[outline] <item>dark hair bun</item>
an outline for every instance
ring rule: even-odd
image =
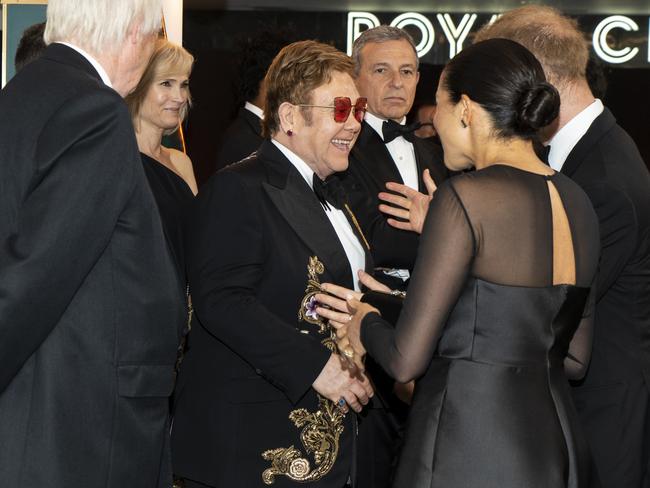
[[[516,115],[515,132],[523,135],[531,132],[535,132],[548,125],[558,116],[560,105],[560,97],[557,89],[553,86],[546,82],[540,82],[525,90],[516,102],[515,111]]]

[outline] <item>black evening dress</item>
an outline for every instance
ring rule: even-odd
[[[176,264],[181,281],[186,284],[185,252],[183,239],[185,223],[189,208],[194,200],[194,194],[188,185],[179,175],[162,164],[144,153],[140,153],[144,170],[157,205],[168,245]]]
[[[405,440],[394,484],[398,488],[578,488],[596,486],[589,476],[589,456],[570,396],[567,378],[581,375],[588,360],[591,343],[593,296],[589,291],[595,275],[599,253],[598,223],[589,199],[570,179],[558,173],[549,177],[502,165],[496,165],[447,180],[435,193],[424,226],[415,269],[399,320],[394,328],[374,312],[365,316],[360,336],[369,354],[400,382],[418,377]],[[575,259],[575,283],[554,284],[554,259],[569,256]],[[554,239],[554,221],[572,236],[570,241]],[[560,197],[552,206],[551,193]]]

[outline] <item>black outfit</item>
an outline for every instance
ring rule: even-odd
[[[335,452],[335,462],[324,476],[306,480],[305,486],[341,488],[353,474],[354,441],[356,426],[355,415],[332,419],[331,402],[320,403],[312,385],[331,355],[325,344],[328,332],[297,317],[308,285],[308,262],[315,256],[325,267],[316,279],[352,288],[354,277],[344,250],[318,199],[302,176],[271,141],[264,141],[255,156],[221,170],[206,183],[197,197],[189,237],[188,268],[195,311],[201,326],[192,328],[189,345],[179,376],[172,443],[175,475],[215,487],[264,487],[263,475],[277,487],[295,487],[298,483],[288,477],[289,462],[271,473],[272,459],[279,460],[270,450],[294,447],[309,461],[311,472],[319,468],[303,442],[317,442],[317,449],[326,448],[321,465],[325,466],[329,455]],[[317,426],[312,421],[299,427],[288,417],[323,411],[323,425],[300,441],[301,430]]]
[[[194,199],[194,194],[182,177],[161,163],[141,152],[140,154],[144,170],[159,211],[168,245],[173,256],[181,281],[186,282],[185,248],[184,239],[186,219],[189,215],[189,210]]]
[[[594,486],[589,476],[589,455],[570,396],[567,376],[577,376],[584,368],[590,349],[591,306],[585,307],[598,260],[598,230],[596,218],[588,198],[572,181],[560,174],[546,177],[507,166],[497,165],[450,179],[435,192],[422,233],[419,254],[404,306],[395,329],[374,312],[367,315],[361,326],[362,341],[368,352],[399,382],[422,376],[417,383],[394,487],[417,488],[436,486],[448,488],[549,488]],[[576,284],[553,285],[553,212],[549,200],[549,181],[558,191],[568,219],[576,265]]]
[[[377,267],[407,269],[412,271],[416,256],[419,237],[416,233],[399,230],[388,225],[386,217],[378,211],[379,200],[378,193],[386,191],[386,182],[404,183],[398,169],[381,137],[365,120],[358,138],[351,152],[349,167],[346,173],[342,174],[342,179],[348,193],[351,205],[369,239],[374,262]],[[422,177],[423,170],[428,169],[437,186],[448,177],[449,173],[443,162],[442,148],[430,140],[414,137],[413,142],[418,174],[418,190],[426,194],[426,189]]]
[[[420,237],[415,233],[392,228],[387,222],[387,217],[378,211],[378,193],[386,190],[385,183],[392,182],[404,183],[397,167],[383,140],[369,124],[364,121],[358,138],[350,154],[348,171],[339,175],[349,196],[351,206],[357,216],[368,239],[375,266],[383,268],[413,269]],[[360,488],[381,488],[389,485],[399,448],[408,407],[393,394],[393,382],[370,358],[367,362],[368,371],[374,383],[376,394],[360,417],[358,482]],[[442,149],[432,141],[413,137],[413,143],[418,175],[418,190],[427,193],[422,176],[424,169],[428,169],[437,186],[447,178],[448,172],[443,162]],[[392,288],[405,288],[405,283],[400,279],[389,276],[378,270],[374,276]]]
[[[153,196],[145,178],[128,109],[119,94],[103,84],[98,73],[86,59],[71,48],[55,43],[14,77],[0,93],[0,325],[0,477],[4,485],[20,488],[65,488],[170,487],[168,399],[173,387],[176,350],[185,313],[183,288],[175,272]]]
[[[263,140],[261,133],[261,119],[255,114],[246,108],[242,107],[233,121],[225,131],[218,154],[216,168],[220,169],[232,163],[237,162],[246,157],[258,149]]]
[[[650,175],[633,141],[617,123],[610,111],[605,109],[574,148],[565,162],[562,171],[582,187],[592,202],[599,220],[602,251],[597,290],[594,341],[591,364],[584,380],[572,391],[603,485],[608,488],[634,488],[650,486],[650,473],[648,465],[650,458]]]

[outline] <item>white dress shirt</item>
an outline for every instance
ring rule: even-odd
[[[261,119],[262,121],[264,118],[264,114],[262,109],[251,103],[247,101],[244,106],[245,109],[251,112]]]
[[[65,45],[76,51],[84,57],[95,69],[99,75],[104,84],[109,87],[113,88],[111,81],[107,73],[100,63],[88,53],[79,47],[75,45],[65,42],[56,42]]]
[[[408,141],[402,136],[398,136],[390,142],[385,144],[392,158],[396,165],[405,185],[413,189],[418,190],[418,170],[416,160],[415,151],[412,143]],[[365,121],[376,131],[383,141],[382,125],[385,120],[374,115],[366,111]],[[403,117],[400,124],[404,125],[407,117]]]
[[[568,156],[575,146],[588,130],[595,119],[603,112],[604,107],[600,99],[595,99],[594,102],[587,107],[573,118],[553,136],[549,143],[551,147],[549,152],[548,159],[549,165],[556,171],[560,172]]]
[[[365,270],[365,253],[363,248],[346,217],[343,211],[330,206],[330,210],[324,210],[336,233],[348,259],[353,278],[354,288],[356,291],[360,291],[357,273],[359,269]],[[313,191],[313,177],[314,171],[298,156],[289,149],[274,139],[272,139],[272,143],[278,148],[298,171],[305,180]]]

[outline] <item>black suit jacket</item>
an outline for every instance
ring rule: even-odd
[[[403,183],[400,173],[382,139],[370,125],[364,121],[358,138],[351,152],[348,170],[341,175],[350,199],[351,206],[361,222],[364,231],[369,238],[372,256],[376,266],[390,268],[412,269],[416,258],[419,236],[412,232],[403,231],[389,226],[386,217],[378,211],[379,200],[378,193],[386,190],[385,184],[390,181]],[[422,177],[423,169],[429,169],[432,177],[438,186],[448,177],[448,171],[443,162],[442,148],[431,140],[416,138],[413,142],[418,170],[418,188],[421,192],[427,193]]]
[[[19,488],[120,487],[170,486],[171,472],[168,460],[168,402],[173,386],[173,371],[179,335],[185,313],[182,287],[167,249],[157,208],[143,172],[128,109],[119,95],[102,83],[98,74],[79,53],[61,44],[50,45],[42,56],[17,74],[0,94],[0,342],[0,477],[5,485]]]
[[[343,248],[330,222],[313,192],[298,171],[270,141],[264,141],[255,155],[220,171],[205,184],[196,201],[195,216],[190,227],[188,264],[191,290],[197,317],[202,325],[190,333],[188,350],[180,372],[172,439],[174,470],[177,475],[215,486],[263,487],[262,475],[272,464],[261,455],[268,450],[293,446],[316,468],[312,454],[307,453],[299,437],[301,430],[288,418],[291,412],[301,408],[314,413],[318,408],[317,394],[311,386],[330,357],[330,352],[322,343],[326,336],[319,333],[318,327],[297,319],[308,282],[307,268],[310,257],[317,256],[325,268],[319,282],[333,282],[352,288],[353,274]],[[353,415],[348,415],[342,425],[343,431],[337,445],[339,451],[334,466],[327,475],[309,486],[342,488],[351,472],[354,431]],[[278,487],[295,487],[297,483],[278,473],[273,484]]]
[[[238,112],[236,117],[227,129],[224,134],[218,154],[216,169],[220,169],[232,163],[237,162],[245,158],[258,149],[263,140],[261,133],[261,121],[259,117],[250,111],[242,107]]]
[[[648,413],[650,389],[650,175],[633,141],[617,123],[610,111],[605,109],[570,153],[561,171],[583,188],[591,200],[599,220],[602,251],[597,286],[594,340],[590,366],[584,380],[574,390],[577,407],[584,423],[604,486],[639,487],[648,461],[643,456],[643,450],[650,447],[648,432],[644,427]]]

